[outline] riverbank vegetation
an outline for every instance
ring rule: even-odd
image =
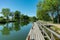
[[[48,21],[52,21],[54,23],[60,23],[60,2],[59,4],[60,0],[42,0],[44,1],[40,1],[37,6],[37,18],[40,20]]]
[[[0,23],[12,22],[16,22],[16,21],[20,22],[31,21],[32,22],[37,20],[38,19],[34,16],[32,17],[26,16],[28,15],[21,14],[21,12],[17,10],[14,12],[13,11],[11,12],[12,11],[8,8],[3,8],[1,12],[0,13],[1,14],[4,16],[0,16]]]

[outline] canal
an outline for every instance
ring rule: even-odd
[[[28,34],[31,27],[32,27],[32,23],[30,22],[31,23],[21,22],[23,23],[13,22],[15,23],[10,23],[0,24],[0,40],[25,40]]]

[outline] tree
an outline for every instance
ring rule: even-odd
[[[45,21],[49,19],[50,19],[49,14],[48,16],[49,9],[50,11],[50,6],[49,6],[44,2],[46,1],[42,2],[39,2],[37,6],[37,18],[41,20],[45,20]],[[48,19],[46,19],[47,17]]]
[[[14,12],[10,12],[9,16],[12,16],[12,22],[13,20]]]
[[[24,17],[24,21],[29,21],[29,18],[26,14]]]
[[[25,15],[22,14],[20,18],[21,18],[21,21],[29,21],[29,16]]]
[[[38,19],[34,16],[32,17],[30,17],[30,21],[33,22],[34,22]]]
[[[59,17],[60,5],[60,0],[45,0],[45,3],[46,1],[47,5],[51,5],[50,6],[52,13],[53,11],[52,16],[54,12],[57,12],[57,23],[59,23]],[[49,3],[47,3],[47,2],[48,2]]]
[[[20,20],[20,13],[22,12],[18,11],[15,11],[14,13],[14,17],[16,21],[19,20]]]
[[[39,20],[50,21],[51,19],[49,15],[49,14],[42,10],[38,10],[40,11],[37,11],[37,17]],[[47,20],[47,18],[48,18],[48,19]]]
[[[44,0],[43,2],[39,3],[38,4],[37,8],[38,6],[38,10],[41,10],[49,14],[50,12],[51,14],[53,22],[54,20],[54,15],[56,11],[58,16],[59,14],[59,8],[60,10],[59,6],[60,8],[60,2],[59,4],[60,0]],[[59,16],[58,17],[58,23],[59,21]]]
[[[24,15],[22,13],[20,16],[20,20],[21,22],[24,21]]]
[[[50,5],[49,7],[45,2],[40,3],[40,1],[37,6],[37,17],[38,19],[47,21],[51,20],[51,19],[48,13],[50,9]],[[49,19],[46,19],[47,18]]]
[[[8,8],[4,8],[3,7],[2,12],[4,15],[4,17],[5,15],[8,21],[9,17],[8,18],[10,11],[10,9]]]

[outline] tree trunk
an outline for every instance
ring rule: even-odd
[[[12,22],[13,20],[13,15],[12,17]]]
[[[8,21],[8,17],[7,15],[7,19]]]
[[[9,18],[7,15],[7,23],[9,19]]]
[[[57,7],[57,23],[59,23],[59,9]]]
[[[54,12],[52,12],[51,16],[52,14],[52,22],[54,22],[54,15],[53,17]]]

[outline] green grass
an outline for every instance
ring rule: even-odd
[[[56,27],[57,26],[54,26],[50,27],[50,28],[59,34],[60,34],[60,28]]]

